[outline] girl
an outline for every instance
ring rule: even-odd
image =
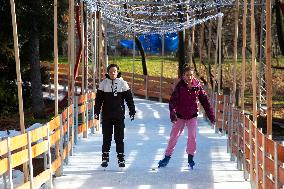
[[[200,102],[204,109],[208,117],[212,124],[215,124],[215,119],[212,107],[211,108],[210,102],[198,79],[193,76],[193,70],[189,67],[185,67],[183,71],[183,76],[181,80],[177,84],[171,96],[169,104],[170,116],[171,121],[173,124],[168,145],[166,150],[164,159],[160,160],[158,167],[164,167],[168,164],[178,139],[186,125],[188,131],[188,135],[186,152],[188,155],[188,165],[192,170],[195,163],[193,159],[196,149],[196,133],[198,110],[198,101]]]

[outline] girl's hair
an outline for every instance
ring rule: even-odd
[[[188,65],[186,63],[183,69],[183,74],[184,74],[189,71],[194,71],[194,69]]]
[[[119,66],[116,64],[110,64],[107,68],[107,72],[109,72],[110,68],[114,67],[118,68],[116,69],[119,70]]]

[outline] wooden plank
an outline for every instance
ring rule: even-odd
[[[260,149],[262,148],[258,148],[258,152],[257,150],[258,155],[259,163],[263,164],[263,154],[262,156],[263,152],[262,149],[264,148]]]
[[[17,187],[17,189],[30,189],[31,185],[30,187],[30,181],[29,181],[27,182],[26,182],[23,184]]]
[[[66,107],[62,113],[61,112],[62,117],[62,121],[65,122],[67,118],[67,112],[68,114],[67,110],[68,111]]]
[[[48,123],[49,128],[50,132],[51,132],[56,129],[59,128],[60,124],[60,115],[58,115],[58,116],[54,118],[54,119],[49,122]]]
[[[50,136],[50,142],[51,146],[55,145],[57,141],[58,142],[60,139],[60,130],[59,129],[51,135]]]
[[[68,107],[69,113],[70,118],[71,116],[73,112],[72,113],[73,109],[72,105],[71,105]]]
[[[32,146],[32,158],[36,157],[42,154],[43,154],[43,153],[48,151],[48,142],[47,140],[43,140],[45,141],[36,144]]]
[[[8,166],[8,158],[3,158],[5,159],[1,159],[0,162],[0,175],[1,175],[6,172],[7,172],[9,167]]]
[[[47,127],[49,126],[45,125],[44,126],[37,128],[31,131],[31,142],[35,142],[38,141],[38,140],[43,138],[47,136],[48,132],[47,134]]]
[[[80,114],[86,111],[86,105],[85,104],[78,107],[78,113]]]
[[[263,170],[261,165],[258,165],[258,178],[259,182],[262,182],[263,178]]]
[[[88,96],[84,95],[80,95],[78,99],[78,104],[84,104],[86,101],[86,97]]]
[[[217,101],[222,102],[224,102],[224,95],[219,94],[218,96],[217,94]]]
[[[266,142],[265,146],[266,148],[265,149],[266,153],[271,154],[273,157],[274,155],[274,141],[266,137],[265,138],[265,144]]]
[[[0,156],[1,156],[8,153],[7,139],[6,139],[2,141],[0,141]]]
[[[11,155],[11,167],[13,168],[22,164],[28,161],[28,149],[24,149],[26,150],[23,150]]]
[[[66,121],[63,125],[63,131],[62,135],[66,134],[67,132],[68,127],[68,123]]]
[[[49,180],[51,179],[50,176],[50,169],[47,169],[35,177],[34,178],[34,188],[40,188],[42,184],[43,184]]]
[[[257,134],[256,132],[258,144],[259,148],[263,148],[264,141],[263,140],[263,134],[258,128],[257,130]]]
[[[266,187],[267,189],[271,189],[275,188],[274,183],[270,178],[266,176]]]
[[[94,119],[90,120],[88,122],[88,128],[90,128],[94,127]]]
[[[17,136],[15,136],[11,138],[10,149],[12,151],[16,149],[18,149],[22,147],[27,146],[28,142],[27,137],[27,133],[22,134]]]
[[[217,110],[219,111],[223,111],[224,105],[223,103],[218,103],[217,106]]]
[[[249,125],[250,121],[248,116],[245,116],[245,127],[248,128],[249,128]]]
[[[284,169],[281,165],[278,170],[279,181],[280,181],[283,186],[284,184]]]
[[[52,164],[52,171],[54,174],[61,165],[61,157],[59,157],[53,161]]]
[[[265,157],[265,162],[266,172],[267,174],[272,173],[270,174],[274,175],[274,161],[271,159],[267,157]]]
[[[50,180],[50,170],[48,169],[44,171],[35,177],[33,179],[33,184],[34,188],[40,188],[42,184],[43,184],[49,180]],[[17,187],[17,189],[30,189],[30,181],[29,181]]]
[[[277,144],[278,152],[278,161],[281,161],[279,162],[284,163],[284,146],[280,144]]]

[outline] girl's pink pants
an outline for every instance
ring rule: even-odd
[[[196,150],[196,132],[197,122],[197,118],[193,118],[189,120],[185,120],[181,119],[178,118],[176,122],[173,124],[172,129],[170,135],[170,137],[167,148],[165,152],[166,157],[167,156],[171,156],[177,143],[179,137],[183,131],[185,126],[186,128],[187,126],[188,135],[187,142],[187,146],[186,150],[187,154],[189,154],[194,155],[194,154]]]

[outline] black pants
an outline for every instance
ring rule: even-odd
[[[103,139],[102,152],[109,152],[110,150],[112,138],[113,130],[114,132],[114,138],[116,145],[116,152],[119,153],[124,153],[124,127],[125,129],[124,119],[114,120],[112,119],[102,120],[102,127]]]

